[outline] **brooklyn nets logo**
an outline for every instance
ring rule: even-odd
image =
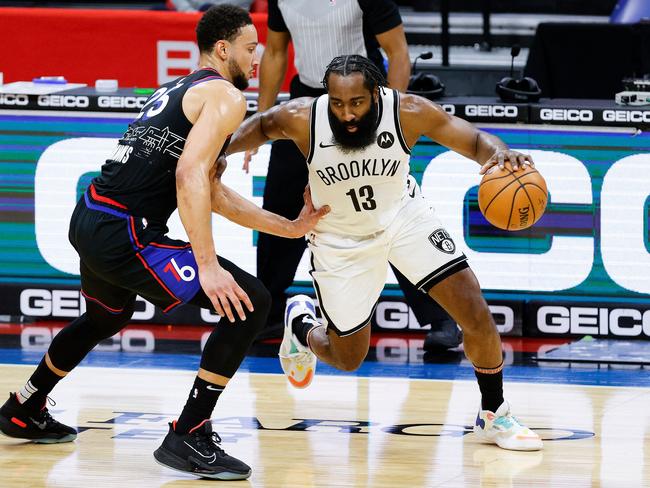
[[[437,248],[444,253],[453,254],[456,248],[455,243],[445,229],[440,228],[434,231],[429,237],[430,242]]]
[[[379,135],[377,139],[377,143],[382,149],[386,149],[391,147],[393,145],[394,141],[394,135],[389,132],[385,131],[380,134]]]

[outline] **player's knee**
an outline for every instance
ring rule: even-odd
[[[271,306],[271,294],[261,281],[258,280],[246,291],[255,311],[252,312],[245,311],[247,315],[252,314],[259,320],[250,321],[256,328],[255,333],[259,332],[265,325]]]
[[[99,306],[91,302],[87,303],[87,316],[91,325],[88,331],[92,338],[98,342],[109,338],[121,331],[128,323],[133,315],[135,299],[126,304],[121,313],[112,313],[105,310]]]

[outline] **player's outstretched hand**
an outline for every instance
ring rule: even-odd
[[[315,210],[311,197],[311,193],[309,185],[307,185],[303,194],[304,200],[304,205],[298,217],[292,223],[294,227],[294,237],[298,238],[303,236],[312,229],[323,216],[330,212],[330,208],[327,204]]]
[[[493,166],[498,165],[502,171],[505,167],[505,162],[508,161],[512,164],[513,171],[517,171],[527,165],[534,167],[534,163],[530,155],[511,150],[499,150],[489,159],[483,164],[478,174],[484,174]]]
[[[253,306],[247,294],[237,283],[229,272],[216,263],[199,269],[199,280],[204,291],[212,303],[216,312],[223,317],[226,316],[231,323],[235,321],[232,309],[233,306],[240,320],[245,320],[246,316],[242,306],[242,302],[251,313],[254,309]]]

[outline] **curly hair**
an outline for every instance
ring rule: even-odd
[[[331,73],[335,73],[344,76],[357,72],[362,74],[364,78],[364,85],[369,91],[373,92],[376,87],[384,87],[388,84],[384,75],[374,63],[369,59],[360,55],[342,55],[334,58],[327,67],[322,83],[326,90],[328,89],[328,81]]]
[[[242,27],[253,24],[251,17],[247,11],[239,7],[228,4],[223,4],[209,8],[202,16],[196,28],[197,43],[201,53],[210,52],[216,42],[220,40],[225,40],[232,42],[237,36]]]

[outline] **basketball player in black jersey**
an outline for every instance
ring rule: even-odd
[[[291,384],[304,389],[311,382],[317,358],[345,372],[357,369],[367,355],[370,336],[369,318],[385,282],[386,269],[389,261],[419,288],[438,302],[462,328],[464,335],[464,351],[473,364],[482,397],[474,431],[481,439],[511,450],[537,450],[542,448],[540,437],[511,416],[509,404],[503,399],[502,354],[500,337],[475,275],[430,206],[409,183],[408,168],[410,149],[423,135],[478,163],[482,174],[494,166],[504,167],[505,161],[510,161],[514,170],[533,163],[530,156],[511,150],[497,137],[477,129],[468,122],[448,114],[439,106],[424,98],[386,89],[386,79],[370,60],[357,54],[335,57],[327,68],[323,81],[327,94],[315,99],[303,97],[255,115],[244,122],[235,134],[227,152],[242,151],[257,147],[271,139],[291,139],[305,155],[309,169],[309,182],[314,201],[331,205],[332,213],[318,223],[308,239],[311,253],[311,274],[326,324],[317,323],[311,298],[299,295],[288,300],[285,315],[285,334],[280,349],[281,364]]]
[[[46,406],[47,396],[60,379],[68,374],[96,344],[120,331],[133,315],[136,293],[167,311],[185,303],[214,310],[225,319],[216,326],[205,345],[197,375],[182,413],[169,427],[169,433],[154,454],[156,461],[173,469],[217,479],[245,479],[252,473],[248,465],[226,454],[219,446],[220,440],[209,420],[218,398],[240,364],[249,345],[265,323],[270,304],[269,293],[259,280],[216,254],[211,229],[211,210],[241,225],[284,237],[303,237],[329,209],[315,210],[306,191],[305,206],[295,222],[262,210],[222,184],[220,177],[226,161],[220,158],[231,135],[242,121],[247,107],[241,90],[246,88],[256,63],[257,33],[246,10],[227,5],[212,8],[203,15],[196,29],[200,53],[199,70],[164,85],[153,94],[120,140],[115,151],[79,201],[71,219],[69,239],[79,254],[82,292],[86,299],[87,311],[56,335],[47,353],[22,390],[12,394],[0,410],[0,431],[9,436],[46,444],[75,440],[77,431],[52,419]],[[166,237],[168,219],[177,206],[190,243]]]

